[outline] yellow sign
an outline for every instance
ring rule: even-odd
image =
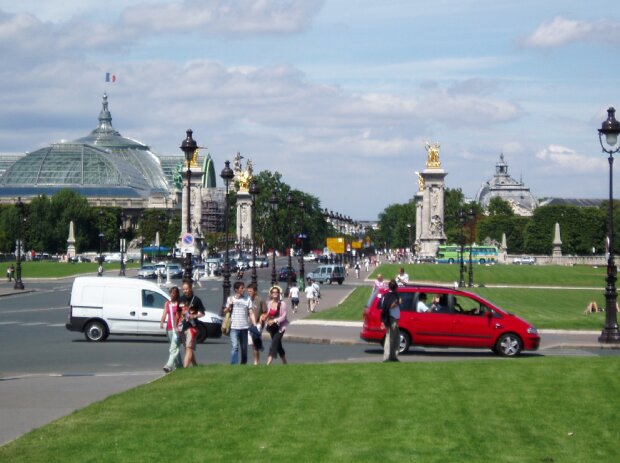
[[[354,249],[361,249],[362,247],[362,242],[360,241],[354,241],[351,243],[351,247]]]
[[[343,254],[345,251],[345,242],[344,238],[343,238],[337,237],[339,238],[327,238],[326,241],[326,246],[330,251],[331,252],[335,254]]]

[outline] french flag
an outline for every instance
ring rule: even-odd
[[[105,82],[110,82],[115,83],[116,79],[116,76],[108,72],[107,72],[105,76]]]

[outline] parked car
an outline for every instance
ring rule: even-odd
[[[398,289],[402,302],[399,322],[400,334],[400,352],[406,352],[410,346],[479,348],[488,348],[498,355],[509,357],[517,356],[524,350],[537,350],[540,343],[540,337],[536,328],[525,320],[501,309],[490,302],[472,293],[446,287],[426,285],[406,285]],[[364,311],[364,323],[359,337],[368,342],[383,343],[385,336],[385,329],[381,327],[381,311],[379,306],[384,289],[373,292]],[[429,312],[417,312],[418,303],[425,299]]]
[[[346,272],[343,266],[334,264],[319,265],[315,270],[307,274],[307,278],[311,278],[315,281],[322,283],[331,284],[332,282],[336,282],[341,285],[344,281],[346,274]]]
[[[149,279],[153,279],[157,278],[157,270],[154,265],[143,265],[138,271],[138,278]]]
[[[304,254],[303,260],[309,262],[318,260],[317,259],[317,255],[311,252],[305,255]]]
[[[167,276],[168,272],[170,273],[170,277],[173,278],[177,279],[178,278],[182,278],[184,273],[182,267],[178,264],[172,263],[170,264],[166,264],[164,272],[164,275]]]
[[[136,279],[105,277],[76,277],[73,283],[70,300],[68,320],[65,326],[69,331],[82,332],[88,341],[105,341],[109,335],[166,335],[165,329],[160,328],[160,321],[165,303],[170,296],[155,283]],[[222,317],[212,312],[205,312],[205,316],[199,319],[197,342],[203,342],[206,337],[221,337],[221,329]]]
[[[536,264],[536,258],[531,256],[522,256],[520,257],[515,257],[513,260],[513,264],[524,265],[532,265]]]
[[[289,269],[288,267],[283,267],[279,270],[278,275],[278,281],[288,281]],[[293,269],[291,269],[291,281],[296,281],[297,277],[296,271]]]

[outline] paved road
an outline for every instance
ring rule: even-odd
[[[0,283],[0,316],[0,333],[4,347],[0,352],[0,445],[28,431],[110,395],[162,377],[161,365],[165,359],[167,346],[164,338],[111,337],[106,343],[87,343],[79,333],[71,333],[64,328],[72,279],[52,281],[26,282],[26,292],[15,293],[7,282]],[[358,340],[361,323],[332,323],[304,320],[303,310],[293,316],[285,341],[289,359],[295,362],[380,361],[383,353],[380,346],[369,345]],[[599,349],[596,339],[599,333],[542,332],[541,351],[529,355],[561,355],[584,356],[616,354],[612,351]],[[416,348],[400,358],[406,362],[476,359],[503,360],[485,351]],[[197,357],[200,364],[227,363],[230,349],[228,337],[209,341],[198,348]],[[323,286],[321,307],[335,307],[360,281],[349,279],[345,285]],[[221,305],[221,281],[206,283],[196,291],[210,309]],[[260,269],[259,284],[264,293],[269,285],[271,269]]]

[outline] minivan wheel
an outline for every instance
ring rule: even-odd
[[[331,284],[331,280],[332,279],[328,278],[325,280],[325,284]]]
[[[98,342],[104,341],[108,337],[108,332],[105,323],[98,321],[91,321],[86,325],[84,333],[87,341]]]
[[[338,283],[340,285],[344,284],[343,283],[343,280],[339,280]]]
[[[514,357],[519,355],[522,349],[522,342],[520,338],[514,334],[508,333],[501,336],[496,343],[495,348],[496,353],[501,356],[508,357]]]
[[[404,331],[400,331],[399,346],[399,355],[408,351],[411,344],[411,340],[409,335],[408,333]]]

